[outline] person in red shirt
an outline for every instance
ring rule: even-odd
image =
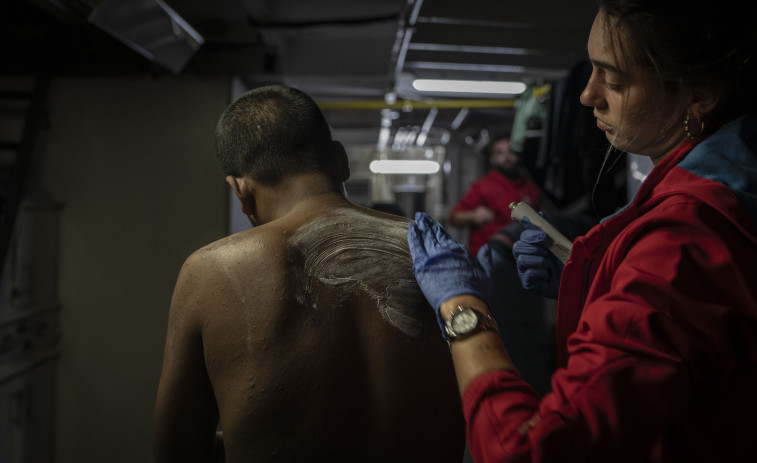
[[[509,207],[510,203],[524,201],[538,209],[539,190],[531,180],[523,174],[520,155],[510,149],[510,140],[504,137],[493,140],[488,146],[486,152],[491,169],[487,174],[473,183],[457,204],[453,208],[449,216],[449,223],[454,226],[469,229],[468,240],[468,248],[474,256],[493,234],[512,222]]]
[[[753,15],[739,14],[736,0],[599,0],[599,10],[590,32],[587,48],[593,71],[579,100],[592,109],[612,148],[649,157],[655,166],[629,204],[574,241],[570,258],[563,267],[548,250],[549,241],[540,230],[524,230],[513,249],[522,283],[544,293],[557,286],[556,352],[558,369],[551,378],[551,390],[541,396],[523,380],[509,358],[487,303],[491,257],[484,248],[477,261],[426,214],[418,214],[407,232],[417,281],[445,328],[461,393],[470,451],[476,462],[755,462],[757,457],[754,391],[757,387],[757,94],[754,84],[757,79],[757,22]]]

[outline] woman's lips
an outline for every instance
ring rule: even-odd
[[[611,129],[611,126],[607,124],[598,118],[597,119],[597,126],[600,130],[605,131],[607,131]]]

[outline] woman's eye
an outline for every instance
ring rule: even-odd
[[[602,85],[610,90],[615,91],[616,91],[620,90],[621,86],[621,85],[608,82],[606,79],[602,79]]]

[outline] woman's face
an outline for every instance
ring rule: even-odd
[[[609,142],[618,150],[648,156],[656,164],[687,138],[683,128],[684,114],[680,114],[678,96],[665,91],[661,84],[656,83],[650,86],[649,82],[659,82],[653,79],[644,79],[644,72],[650,72],[639,66],[628,66],[616,44],[624,39],[624,33],[616,34],[613,42],[606,26],[608,20],[612,28],[613,20],[601,12],[595,18],[588,41],[588,52],[593,68],[589,81],[580,98],[582,104],[593,107],[598,128],[604,131]]]

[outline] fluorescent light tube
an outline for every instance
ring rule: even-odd
[[[439,163],[435,161],[423,160],[375,160],[370,163],[369,168],[372,173],[381,174],[436,174],[440,169]]]
[[[424,92],[444,92],[467,93],[511,94],[522,94],[526,89],[526,85],[520,82],[492,81],[443,80],[437,79],[415,79],[412,85],[416,90]]]

